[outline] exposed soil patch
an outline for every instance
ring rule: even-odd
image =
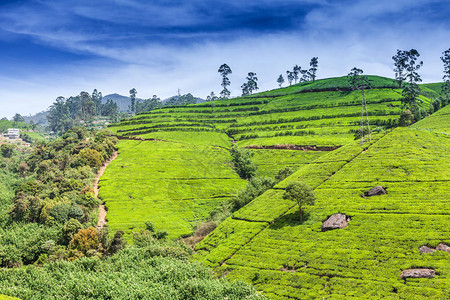
[[[95,197],[98,198],[99,188],[98,184],[101,177],[106,169],[106,168],[113,160],[117,158],[119,152],[115,151],[112,155],[110,159],[107,161],[105,163],[99,170],[93,184]],[[107,222],[106,219],[107,210],[105,206],[103,204],[99,206],[99,211],[97,229],[98,230],[102,229]]]
[[[202,240],[217,227],[216,223],[212,221],[211,221],[200,224],[197,228],[196,227],[195,233],[191,236],[184,238],[184,242],[193,249],[194,249],[195,245],[201,241]]]
[[[286,150],[290,150],[309,151],[332,151],[337,149],[341,147],[342,146],[326,146],[306,145],[284,144],[276,144],[272,146],[254,145],[244,146],[244,148],[251,149],[269,149]]]
[[[150,138],[135,137],[125,136],[118,136],[118,139],[121,140],[129,140],[146,141],[157,141],[166,142],[165,140]]]

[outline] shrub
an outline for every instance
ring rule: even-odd
[[[58,204],[53,207],[50,211],[50,216],[54,218],[56,222],[63,224],[64,223],[69,219],[68,215],[71,207],[70,205],[66,203],[61,203],[63,204]]]
[[[125,243],[124,239],[123,238],[124,232],[120,230],[115,233],[113,240],[112,240],[110,245],[108,248],[108,254],[111,255],[115,254],[116,253],[124,247]]]
[[[244,179],[250,179],[255,175],[257,167],[251,160],[252,155],[253,157],[253,152],[246,149],[241,148],[241,149],[234,145],[231,150],[232,161],[235,169],[239,176]]]
[[[83,220],[84,216],[84,213],[80,206],[76,204],[72,204],[69,209],[67,217],[70,219],[75,219],[79,221]]]
[[[4,158],[11,158],[13,153],[13,151],[15,148],[15,146],[14,145],[6,144],[2,144],[0,147],[0,149],[1,153]]]
[[[65,223],[61,231],[62,239],[62,243],[66,245],[72,240],[74,236],[79,230],[83,228],[81,223],[76,219],[71,218],[73,219],[71,219]]]
[[[82,150],[81,150],[78,156],[79,156],[79,160],[85,165],[89,165],[89,166],[94,168],[98,168],[102,166],[102,158],[101,154],[97,151],[93,149],[84,149]]]
[[[96,249],[99,245],[99,238],[97,229],[93,227],[88,227],[90,228],[79,230],[74,236],[70,243],[70,248],[78,250],[85,254],[86,254],[88,250]]]
[[[404,111],[403,111],[400,116],[399,122],[399,126],[401,126],[405,127],[411,125],[412,121],[414,120],[414,116],[410,110],[408,109]]]
[[[283,180],[285,179],[294,173],[294,170],[292,169],[288,166],[287,166],[284,168],[279,170],[275,176],[275,178],[278,182]]]
[[[265,192],[267,190],[273,187],[276,183],[275,179],[269,177],[263,176],[265,177],[254,177],[250,180],[245,189],[240,190],[235,197],[231,198],[231,208],[233,212],[239,209],[249,203],[254,199]]]

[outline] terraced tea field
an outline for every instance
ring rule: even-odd
[[[450,116],[450,105],[447,105],[430,116],[418,122],[411,126],[413,128],[421,129],[450,134],[450,124],[449,120]]]
[[[172,141],[155,141],[123,140],[118,143],[119,153],[118,158],[109,165],[101,179],[99,197],[104,200],[108,209],[107,219],[111,230],[123,230],[127,233],[143,228],[146,221],[152,222],[158,230],[164,230],[169,233],[169,237],[173,238],[190,234],[195,222],[203,219],[224,200],[235,194],[237,189],[243,188],[247,184],[231,168],[229,151],[223,148],[226,142],[231,145],[226,135],[215,133],[203,137],[202,143],[188,143],[198,139],[197,133],[188,133],[181,136],[172,135]]]
[[[203,218],[216,206],[246,184],[232,170],[229,164],[230,158],[226,149],[230,149],[233,139],[239,147],[270,146],[282,144],[327,147],[338,147],[352,142],[360,121],[360,93],[349,91],[346,76],[299,84],[276,90],[229,100],[220,100],[193,105],[168,107],[141,114],[133,118],[110,127],[121,138],[138,140],[122,140],[119,145],[119,159],[110,166],[101,182],[100,196],[107,203],[109,225],[114,229],[124,229],[128,232],[143,226],[144,221],[152,221],[161,229],[167,229],[172,237],[190,233],[194,222]],[[383,128],[395,125],[401,110],[400,93],[392,79],[370,76],[371,81],[375,88],[366,92],[370,121],[373,127],[382,126]],[[252,149],[254,155],[253,159],[258,168],[258,175],[274,176],[279,170],[287,166],[296,169],[307,165],[329,151],[298,151],[271,149]],[[424,87],[424,94],[431,96],[437,94],[432,88]],[[421,95],[425,108],[432,100]]]
[[[420,253],[419,248],[424,245],[435,247],[440,243],[450,244],[450,200],[447,195],[450,185],[450,139],[448,135],[412,129],[398,129],[363,147],[353,143],[321,156],[237,212],[197,246],[198,258],[229,278],[242,279],[253,284],[272,299],[369,299],[447,299],[450,295],[450,254],[444,251],[437,251],[433,253]],[[315,188],[317,199],[315,205],[306,208],[304,223],[299,221],[298,207],[291,201],[282,198],[286,186],[290,181],[299,179],[305,181]],[[322,232],[321,226],[326,217],[336,213],[344,213],[352,218],[346,228]],[[433,268],[436,272],[434,279],[400,279],[401,270],[411,268]],[[378,185],[385,187],[387,191],[386,195],[363,198],[361,194]]]
[[[345,77],[319,80],[313,83],[303,83],[246,97],[229,100],[221,100],[180,107],[168,107],[141,114],[130,120],[122,122],[110,128],[120,136],[138,136],[144,138],[165,138],[165,133],[178,132],[224,132],[237,141],[239,146],[287,144],[328,146],[340,146],[352,141],[355,133],[359,128],[361,108],[361,95],[359,91],[350,91]],[[387,127],[395,125],[401,110],[401,90],[395,88],[397,84],[391,79],[374,76],[368,76],[375,88],[367,91],[366,95],[371,125]],[[430,97],[438,94],[434,90],[424,86],[423,94]],[[431,102],[430,98],[421,95],[424,107],[428,107]]]

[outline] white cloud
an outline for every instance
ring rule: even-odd
[[[366,73],[392,77],[392,57],[397,49],[418,49],[425,64],[420,72],[425,83],[440,81],[442,74],[442,65],[439,59],[442,52],[450,47],[450,30],[443,24],[434,24],[423,22],[402,23],[402,27],[393,21],[376,22],[376,19],[390,13],[395,13],[411,5],[408,0],[387,5],[385,0],[369,2],[374,5],[366,8],[362,2],[351,7],[340,7],[333,4],[327,4],[309,14],[306,19],[306,27],[299,31],[280,34],[250,36],[243,35],[221,42],[214,39],[193,43],[187,46],[162,45],[152,42],[116,47],[90,42],[100,37],[96,34],[72,33],[64,30],[54,31],[45,26],[39,27],[28,26],[39,21],[30,20],[27,26],[12,27],[8,29],[33,36],[52,45],[83,53],[89,53],[108,59],[91,60],[85,63],[70,64],[64,68],[35,70],[17,80],[12,77],[3,78],[0,82],[0,115],[12,116],[16,112],[27,114],[47,108],[57,96],[69,96],[78,94],[81,90],[90,91],[96,88],[105,94],[117,92],[126,95],[132,86],[138,90],[138,97],[147,98],[155,94],[163,98],[173,96],[179,87],[182,93],[190,93],[204,98],[213,90],[217,95],[221,90],[220,77],[216,70],[223,63],[229,64],[234,73],[230,75],[232,95],[240,95],[240,85],[244,82],[247,72],[252,71],[258,74],[260,90],[277,88],[276,78],[296,64],[307,68],[311,57],[319,56],[319,78],[345,75],[354,66],[362,68]],[[131,5],[135,5],[135,1],[125,1]]]

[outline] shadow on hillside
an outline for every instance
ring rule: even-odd
[[[303,211],[303,219],[304,220],[300,221],[300,213],[297,209],[297,211],[288,213],[284,215],[278,219],[271,225],[270,224],[270,228],[275,230],[280,229],[287,226],[291,227],[295,227],[301,225],[307,221],[309,221],[308,220],[310,216],[309,212],[307,212]]]

